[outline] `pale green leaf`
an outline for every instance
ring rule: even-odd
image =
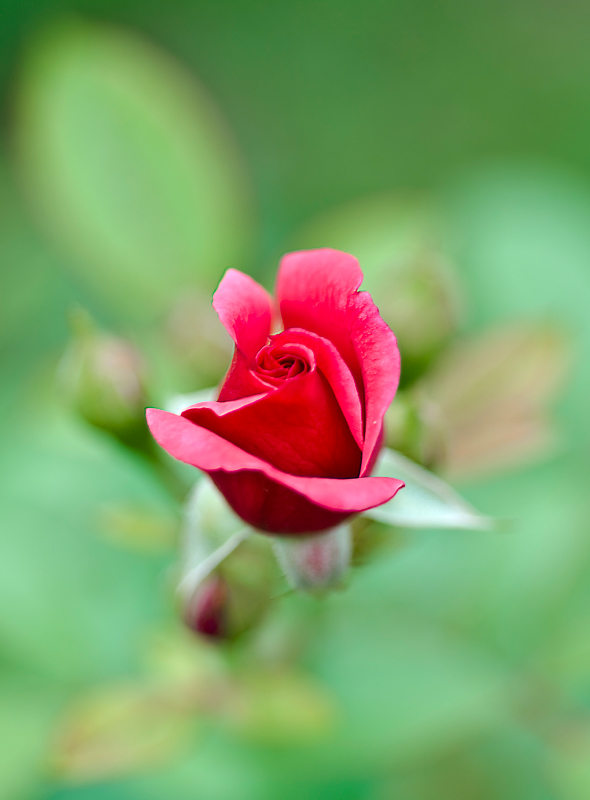
[[[195,392],[175,395],[168,399],[166,403],[166,410],[172,413],[179,414],[185,409],[192,405],[202,402],[214,401],[217,393],[217,387],[210,387]]]
[[[65,711],[56,732],[55,743],[50,754],[50,764],[60,779],[66,782],[79,783],[109,779],[129,774],[172,761],[187,748],[193,735],[194,719],[190,703],[184,698],[180,702],[174,690],[164,685],[135,682],[122,682],[98,687],[83,695]]]
[[[70,257],[73,267],[127,316],[151,316],[163,310],[176,293],[194,284],[211,292],[226,266],[243,263],[250,235],[251,203],[244,168],[223,121],[202,87],[178,63],[137,35],[104,25],[72,21],[49,28],[32,42],[24,62],[16,103],[16,146],[21,175],[27,194],[42,227]]]
[[[0,677],[0,800],[20,800],[34,796],[35,787],[42,778],[47,747],[55,717],[63,698],[60,689],[31,681],[13,674],[7,674],[3,672]]]
[[[381,522],[401,527],[416,528],[439,528],[489,530],[494,526],[491,518],[482,515],[441,479],[394,450],[384,447],[373,475],[402,479],[405,483],[405,487],[399,491],[393,499],[382,505],[364,512],[364,515]]]

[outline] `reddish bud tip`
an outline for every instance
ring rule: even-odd
[[[228,591],[227,584],[218,576],[214,575],[197,589],[188,604],[185,613],[185,622],[193,630],[201,635],[216,639],[226,638],[228,629],[227,620],[227,607]]]

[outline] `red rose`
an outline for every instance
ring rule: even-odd
[[[276,295],[285,330],[272,336],[273,300],[251,277],[232,269],[227,271],[214,296],[213,306],[236,344],[233,360],[216,402],[201,402],[184,410],[180,416],[156,409],[146,411],[151,434],[171,455],[208,473],[236,513],[254,528],[275,534],[307,534],[333,527],[349,516],[389,501],[404,483],[389,477],[369,477],[382,443],[384,413],[393,399],[399,379],[400,359],[395,337],[381,317],[368,292],[358,292],[363,277],[356,258],[331,248],[287,254],[280,263]]]

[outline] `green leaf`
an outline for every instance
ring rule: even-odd
[[[471,320],[478,325],[494,323],[499,319],[541,319],[562,328],[572,338],[577,364],[562,408],[568,425],[569,441],[574,447],[580,446],[580,434],[587,439],[590,434],[587,400],[590,387],[590,327],[588,313],[588,265],[590,257],[590,193],[588,183],[561,167],[532,160],[507,159],[481,165],[469,171],[452,183],[444,201],[449,218],[448,242],[461,266],[472,309]]]
[[[148,317],[158,313],[179,290],[195,284],[212,291],[223,270],[234,262],[242,263],[249,248],[251,203],[243,166],[222,119],[201,86],[168,56],[136,35],[109,26],[72,21],[51,27],[33,41],[23,66],[16,108],[16,148],[25,190],[43,229],[62,247],[84,279],[127,316]]]
[[[235,696],[230,695],[226,715],[228,727],[245,739],[274,747],[297,744],[306,744],[322,738],[333,729],[338,714],[334,700],[324,686],[299,670],[283,669],[248,671],[237,679]]]
[[[102,510],[100,521],[101,531],[106,539],[113,544],[122,548],[147,554],[152,553],[156,554],[169,552],[176,545],[177,519],[171,514],[166,514],[156,511],[152,508],[131,503],[120,502],[105,505]]]
[[[59,706],[63,699],[60,690],[16,675],[3,672],[0,677],[0,800],[18,800],[31,797],[37,785],[42,780],[46,748]]]
[[[164,612],[156,582],[166,560],[123,551],[104,541],[98,528],[105,510],[119,503],[131,503],[162,517],[175,514],[173,503],[146,466],[107,438],[60,415],[46,399],[43,417],[37,421],[24,404],[23,419],[4,416],[1,433],[3,444],[0,462],[3,479],[0,491],[0,634],[3,654],[15,663],[22,663],[58,682],[103,679],[132,668],[137,659],[137,642],[144,628],[162,619]]]
[[[177,394],[167,400],[165,408],[172,413],[179,414],[185,409],[192,405],[202,402],[208,402],[216,399],[217,391],[217,387],[210,387],[195,392],[184,394]]]
[[[365,512],[364,516],[399,527],[420,528],[437,528],[490,530],[493,526],[493,520],[481,514],[461,497],[444,481],[399,453],[388,448],[384,448],[373,474],[377,476],[391,477],[403,480],[406,485],[391,501]]]
[[[107,684],[79,697],[63,716],[50,760],[58,776],[66,782],[83,783],[126,775],[175,760],[180,752],[185,751],[192,738],[195,723],[190,703],[177,697],[175,691],[166,686],[139,682]]]

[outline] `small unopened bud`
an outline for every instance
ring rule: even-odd
[[[228,594],[228,588],[226,583],[219,575],[213,575],[199,586],[188,603],[185,612],[185,622],[194,631],[209,638],[222,639],[228,635],[228,616],[227,612]]]
[[[318,535],[302,537],[295,536],[289,537],[283,536],[274,538],[275,553],[287,579],[294,588],[309,591],[334,588],[340,584],[349,567],[352,547],[352,538],[350,525],[346,523]]]
[[[85,311],[77,310],[72,316],[73,338],[60,366],[61,382],[75,409],[86,421],[96,427],[107,431],[124,441],[133,441],[145,428],[143,417],[146,401],[143,380],[143,370],[140,355],[130,343],[120,338],[99,332],[95,327],[90,317]]]
[[[387,411],[385,417],[386,442],[387,446],[405,455],[414,461],[430,469],[438,467],[444,460],[446,452],[446,431],[439,406],[430,400],[428,396],[412,387],[410,390],[398,392],[393,402]]]
[[[455,277],[449,265],[437,251],[425,248],[403,263],[392,264],[390,277],[386,279],[387,271],[383,276],[377,295],[381,316],[395,331],[402,358],[402,385],[406,386],[420,376],[442,349],[456,329],[460,312],[460,305]]]

